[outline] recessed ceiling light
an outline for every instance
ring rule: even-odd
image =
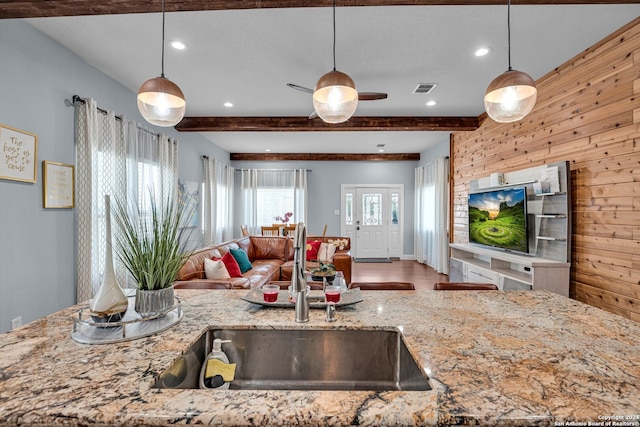
[[[185,50],[187,47],[188,46],[184,43],[180,41],[174,40],[176,41],[171,41],[170,44],[171,47],[177,50]]]
[[[475,51],[475,56],[480,57],[487,55],[491,50],[491,48],[486,47],[482,47]]]
[[[382,153],[383,151],[384,153],[384,149],[378,149],[378,152]]]
[[[231,108],[229,107],[233,107],[233,103],[229,102],[225,102],[223,105],[226,107]]]
[[[267,149],[266,147],[265,152],[270,152],[271,151],[268,147]]]
[[[429,106],[434,106],[438,103],[436,101],[432,100],[429,101],[424,105]]]

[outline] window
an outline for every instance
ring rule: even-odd
[[[382,193],[364,193],[362,200],[362,225],[382,225]]]
[[[282,222],[275,217],[281,217],[290,212],[293,216],[289,219],[289,223],[305,222],[306,214],[307,171],[303,169],[289,170],[262,170],[250,169],[241,171],[242,208],[243,222],[251,230],[259,231],[261,226]]]
[[[149,188],[156,193],[156,200],[174,200],[178,181],[178,141],[152,132],[134,122],[128,121],[112,112],[99,109],[93,99],[87,99],[76,104],[77,114],[76,128],[77,174],[76,187],[78,204],[77,209],[77,298],[78,302],[90,299],[101,283],[105,255],[107,251],[106,238],[104,199],[105,193],[110,195],[112,204],[119,201],[139,206],[144,209],[148,204]],[[116,275],[121,286],[127,286],[127,271],[116,263]]]
[[[394,225],[398,225],[399,223],[399,193],[392,193],[391,196],[391,224]]]
[[[280,222],[274,218],[281,217],[288,212],[294,212],[294,190],[292,187],[288,188],[280,187],[257,187],[257,225],[269,225]],[[289,222],[296,223],[295,217],[292,217]]]
[[[350,192],[345,194],[345,224],[348,225],[353,225],[353,193]]]
[[[150,221],[150,195],[153,194],[154,200],[158,201],[162,200],[158,189],[160,181],[159,168],[151,163],[146,163],[139,161],[137,163],[137,180],[138,184],[137,193],[137,205],[139,212],[143,214],[145,218],[140,218],[140,220]]]

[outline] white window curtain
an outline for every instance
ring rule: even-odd
[[[291,223],[305,222],[307,215],[307,170],[303,169],[287,170],[268,170],[249,169],[241,171],[241,202],[243,214],[243,223],[247,225],[251,234],[259,234],[260,226],[278,222],[274,217],[284,215],[290,208],[293,215]]]
[[[76,103],[77,118],[76,131],[76,146],[77,168],[76,181],[77,203],[77,264],[78,278],[76,299],[80,302],[90,299],[99,286],[103,275],[106,246],[104,196],[108,194],[115,198],[136,203],[151,189],[162,200],[177,197],[178,167],[178,141],[152,132],[111,112],[99,109],[94,99],[87,99]],[[116,276],[122,287],[129,287],[126,271],[116,262]]]
[[[448,224],[449,190],[448,186],[449,166],[449,159],[445,157],[437,159],[434,163],[430,163],[415,169],[415,253],[418,262],[428,265],[440,273],[449,274],[449,251]]]
[[[216,160],[203,157],[204,183],[203,206],[203,223],[204,245],[206,246],[220,243],[233,239],[233,202],[234,180],[234,168]]]

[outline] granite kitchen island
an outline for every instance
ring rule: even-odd
[[[209,425],[537,425],[640,425],[640,324],[546,291],[471,292],[421,291],[363,291],[363,302],[338,309],[336,323],[326,323],[324,310],[311,310],[310,323],[296,324],[293,309],[264,307],[241,300],[247,290],[178,290],[185,316],[178,324],[158,334],[128,342],[95,345],[81,344],[71,339],[72,320],[80,306],[71,307],[0,336],[0,425],[72,425],[149,426],[194,424]],[[312,329],[329,328],[398,329],[411,352],[431,380],[431,391],[329,391],[181,390],[152,388],[157,378],[208,328],[231,327],[240,328]]]

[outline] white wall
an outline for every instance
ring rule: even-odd
[[[291,169],[300,168],[312,170],[308,175],[308,191],[309,195],[307,228],[309,233],[321,234],[324,226],[328,225],[327,236],[340,235],[340,216],[334,215],[334,211],[341,209],[340,198],[342,184],[403,184],[405,191],[404,197],[405,203],[404,254],[413,254],[414,204],[414,171],[418,164],[418,161],[376,162],[349,162],[345,161],[331,162],[326,161],[304,162],[253,162],[244,161],[232,163],[235,168],[268,169]],[[240,175],[236,172],[236,189],[235,194],[240,195]],[[239,229],[242,219],[238,214],[235,219],[238,231],[233,233],[239,236]],[[235,197],[236,212],[240,212],[240,197]]]
[[[85,98],[95,98],[100,107],[124,115],[129,119],[145,123],[137,110],[134,93],[84,62],[61,45],[19,20],[0,20],[0,77],[0,123],[38,135],[37,182],[33,184],[0,179],[0,333],[9,330],[11,320],[21,315],[24,324],[74,304],[76,300],[75,209],[42,209],[42,160],[75,164],[74,125],[75,111],[63,102],[76,94]],[[328,234],[338,234],[340,229],[339,217],[332,212],[340,209],[340,184],[405,184],[405,219],[404,254],[413,255],[414,171],[419,162],[229,162],[229,154],[198,134],[178,133],[173,129],[157,128],[157,132],[163,132],[180,140],[180,178],[202,182],[202,154],[239,168],[306,168],[314,170],[309,174],[309,230],[320,233],[324,224],[328,224]],[[447,141],[422,155],[429,158],[450,146]],[[235,226],[239,235],[240,218]]]
[[[422,166],[426,164],[435,162],[436,159],[449,156],[450,154],[450,148],[449,139],[444,140],[423,153],[421,153],[419,165]]]
[[[74,127],[75,110],[64,103],[75,94],[96,100],[101,108],[109,109],[130,119],[145,123],[137,110],[134,93],[84,62],[65,48],[25,23],[17,20],[0,20],[0,123],[38,135],[37,160],[37,180],[36,184],[0,179],[0,332],[10,330],[11,320],[21,315],[24,324],[76,303],[75,209],[42,209],[42,161],[47,160],[71,164],[75,164]],[[155,129],[180,139],[180,178],[201,182],[202,172],[201,155],[205,154],[229,162],[229,154],[197,134],[179,134],[173,129]]]

